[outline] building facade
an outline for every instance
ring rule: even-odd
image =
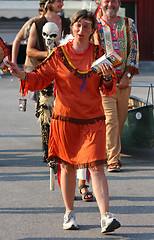
[[[153,29],[154,23],[154,0],[121,0],[121,7],[118,15],[130,17],[134,19],[138,29],[139,37],[140,57],[140,61],[154,61],[154,33]],[[31,1],[32,0],[9,1],[0,1],[0,35],[4,40],[10,44],[12,43],[17,33],[25,22],[30,18],[38,15],[39,0]],[[95,10],[95,2],[90,0],[82,1],[71,1],[64,0],[64,8],[65,16],[69,17],[76,11],[84,7],[88,9]]]
[[[135,21],[138,29],[139,39],[140,57],[140,61],[154,61],[154,33],[153,29],[154,23],[154,0],[121,0],[121,7],[124,7],[126,10],[126,16],[133,18]]]

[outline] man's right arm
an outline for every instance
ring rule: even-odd
[[[12,62],[13,62],[17,63],[17,59],[19,50],[20,42],[21,44],[21,39],[20,39],[17,37],[16,37],[13,43],[12,48]]]
[[[27,39],[28,39],[29,35],[29,32],[31,27],[33,23],[38,17],[34,17],[34,18],[29,19],[22,27],[16,36],[14,42],[13,41],[12,52],[12,61],[16,63],[17,63],[17,60],[19,49],[21,42]]]
[[[33,18],[29,20],[25,23],[17,34],[13,42],[12,49],[12,61],[16,63],[17,63],[17,59],[19,51],[19,48],[22,41],[26,40],[29,36],[29,30],[31,26],[35,19],[36,18]]]
[[[30,30],[30,34],[28,39],[27,48],[27,52],[26,52],[28,57],[31,57],[37,59],[43,59],[47,57],[47,51],[40,51],[36,49],[37,37],[37,32],[35,23],[33,23],[31,28]]]

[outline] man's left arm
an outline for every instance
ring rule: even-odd
[[[134,75],[140,73],[138,72],[139,58],[139,45],[137,29],[135,24],[133,20],[129,18],[128,20],[129,24],[129,29],[128,27],[129,35],[128,33],[129,39],[126,40],[129,41],[129,46],[126,66],[125,69],[123,76],[120,81],[119,87],[122,88],[127,88],[129,85],[133,76]]]

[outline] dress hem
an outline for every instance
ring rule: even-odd
[[[58,163],[62,164],[63,168],[64,167],[68,165],[70,165],[74,168],[77,169],[90,168],[100,165],[105,164],[107,163],[107,159],[97,160],[91,161],[93,162],[78,164],[73,164],[68,162],[64,160],[63,160],[57,156],[49,156],[47,160],[47,162],[52,161],[54,161]]]

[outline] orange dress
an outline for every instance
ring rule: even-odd
[[[56,93],[55,106],[53,110],[50,131],[48,161],[53,159],[59,162],[69,163],[76,167],[88,167],[105,162],[106,162],[106,151],[105,147],[106,141],[105,119],[100,92],[100,88],[103,88],[103,90],[107,95],[112,94],[115,88],[115,83],[112,89],[104,89],[101,78],[91,67],[92,62],[104,54],[103,48],[90,43],[87,51],[81,54],[76,54],[72,49],[72,43],[70,42],[65,45],[55,48],[48,58],[44,61],[32,72],[28,74],[27,82],[25,80],[25,93],[28,90],[34,91],[42,89],[46,87],[54,80],[56,85]]]

